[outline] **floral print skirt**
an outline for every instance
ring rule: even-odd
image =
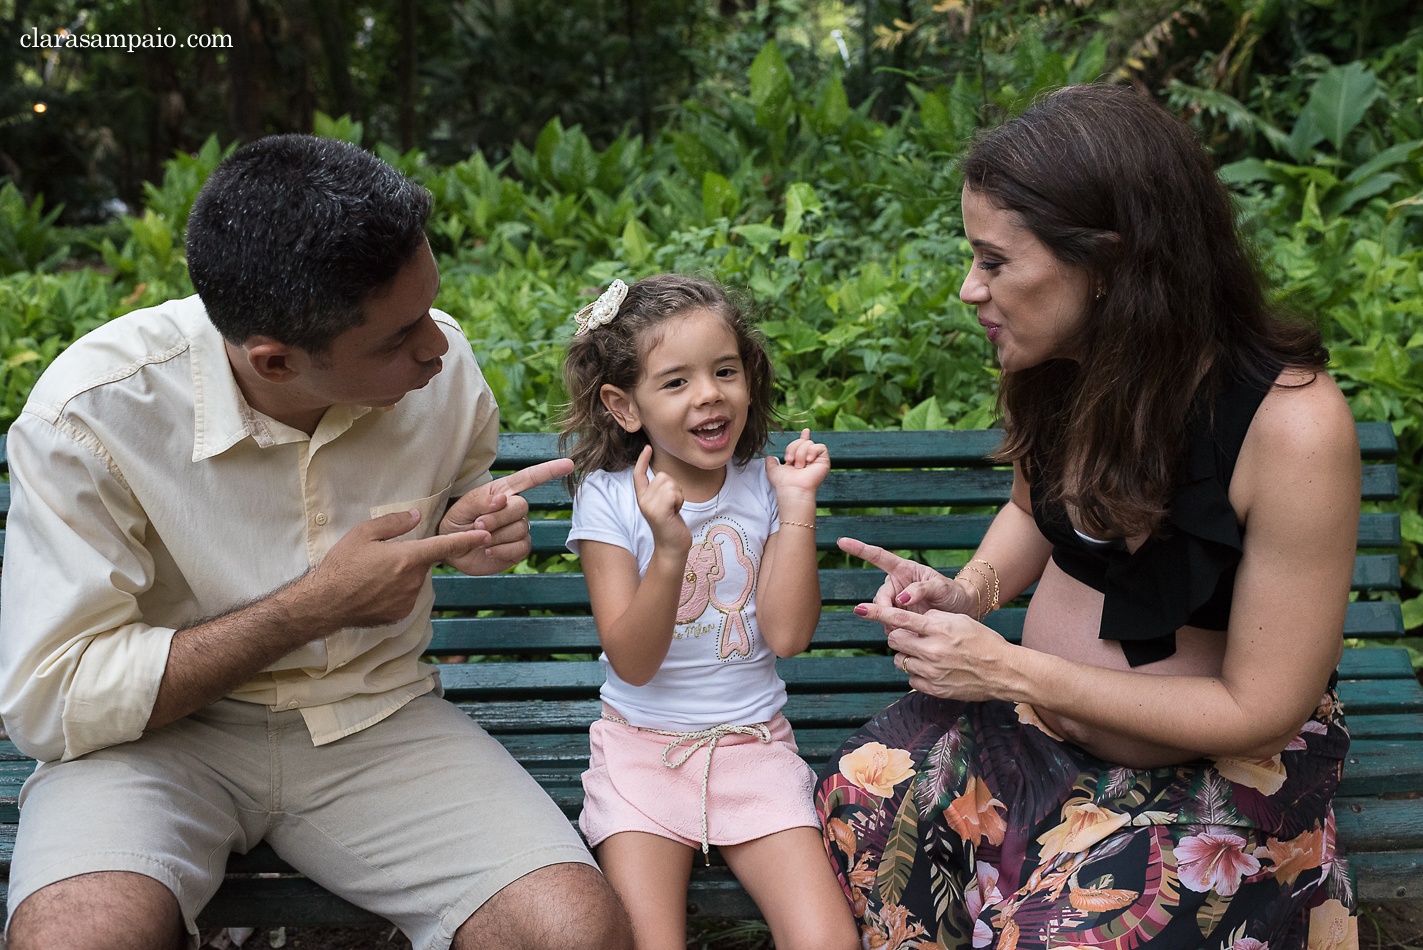
[[[1358,947],[1355,902],[1342,851],[1336,849],[1332,801],[1349,741],[1333,681],[1315,713],[1284,752],[1266,761],[1218,757],[1157,769],[1132,770],[1103,761],[1045,731],[1031,707],[1003,702],[964,703],[913,692],[878,715],[840,748],[819,781],[816,802],[829,852],[868,949],[991,947],[1014,950],[1060,947],[1239,950],[1340,950]]]

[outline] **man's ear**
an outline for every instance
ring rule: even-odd
[[[283,383],[295,378],[298,374],[293,357],[298,355],[293,347],[267,336],[255,335],[246,340],[241,348],[248,363],[259,377],[267,382]]]
[[[628,432],[637,432],[642,426],[635,402],[628,395],[624,390],[610,384],[604,384],[600,390],[600,399],[618,424]]]

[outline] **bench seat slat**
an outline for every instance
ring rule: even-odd
[[[1334,804],[1337,832],[1352,851],[1388,851],[1423,850],[1423,799],[1408,799],[1394,800],[1371,797],[1337,797]]]
[[[817,493],[817,505],[822,508],[867,508],[866,499],[873,499],[873,507],[938,506],[997,506],[1006,502],[1011,494],[1012,472],[1006,469],[927,469],[915,471],[831,471]],[[1400,489],[1396,465],[1391,464],[1363,464],[1361,498],[1368,501],[1397,499]],[[522,495],[534,511],[563,511],[571,508],[571,497],[562,481],[558,480],[524,491]]]
[[[490,734],[550,732],[582,732],[600,715],[601,703],[596,698],[534,702],[512,702],[504,701],[459,703],[460,708]],[[845,735],[862,725],[880,711],[905,695],[902,690],[845,694],[790,694],[782,712],[793,725],[835,726],[843,728]]]
[[[836,539],[847,536],[894,550],[968,550],[978,547],[994,517],[989,514],[951,514],[947,515],[839,515],[819,516],[816,520],[816,547],[820,550],[836,550]],[[1358,546],[1362,548],[1397,548],[1402,544],[1400,515],[1391,513],[1372,513],[1359,516]],[[566,518],[531,520],[531,544],[534,553],[547,554],[565,552],[570,523]]]
[[[1011,494],[1012,472],[1006,469],[938,469],[909,471],[853,471],[831,470],[817,492],[817,505],[821,508],[888,508],[912,506],[991,506],[996,507],[1006,502]],[[561,511],[571,509],[571,499],[562,481],[547,483],[522,493],[532,510]],[[1388,479],[1373,476],[1379,485],[1386,488]]]
[[[1402,899],[1417,899],[1423,895],[1423,851],[1408,852],[1358,853],[1349,855],[1350,867],[1358,880],[1358,898],[1367,901],[1382,901]]]
[[[595,625],[585,616],[567,616],[436,619],[434,637],[426,653],[437,655],[502,654],[595,653],[599,651]],[[812,649],[883,648],[883,636],[873,624],[858,618],[848,611],[824,612],[812,643]],[[1405,636],[1400,605],[1396,602],[1356,602],[1347,606],[1343,636],[1351,638],[1391,639]],[[1020,643],[1026,608],[1007,607],[991,614],[984,623],[1011,642]],[[852,603],[870,599],[874,591],[862,591],[848,600]]]
[[[603,679],[602,669],[596,661],[448,664],[441,666],[441,675],[447,696],[453,700],[540,698],[573,698],[594,696]],[[800,657],[778,660],[777,670],[791,692],[857,692],[905,690],[908,677],[893,666],[892,657],[878,657]],[[1359,714],[1423,712],[1423,688],[1413,679],[1345,680],[1339,686],[1346,708]]]
[[[985,457],[995,450],[1004,435],[1001,429],[982,430],[896,431],[815,431],[811,437],[826,445],[837,467],[906,468],[937,466],[985,466]],[[506,433],[500,433],[498,456],[493,466],[493,471],[512,471],[558,456],[556,435],[548,433]],[[765,454],[783,454],[786,447],[800,432],[778,432],[771,435]]]
[[[587,607],[589,602],[583,573],[501,574],[490,577],[472,577],[443,573],[434,577],[435,611],[521,608],[538,609],[557,609],[569,607]],[[828,568],[819,571],[823,604],[836,606],[850,605],[871,599],[882,584],[884,575],[878,569]],[[1358,591],[1399,589],[1399,566],[1396,554],[1356,555],[1351,589]]]
[[[470,654],[519,655],[562,653],[598,653],[600,649],[595,622],[587,615],[574,616],[435,618],[432,640],[424,653],[432,655]],[[884,648],[884,637],[879,626],[844,610],[823,612],[811,645],[811,649],[865,648]],[[1402,636],[1401,613],[1396,618],[1389,610],[1375,610],[1376,604],[1350,604],[1345,618],[1356,621],[1350,629],[1359,630],[1371,619],[1385,623],[1385,629],[1370,636]],[[984,622],[1011,642],[1020,642],[1025,608],[1006,608],[990,615]],[[871,599],[873,591],[865,590],[851,602]],[[1350,637],[1366,635],[1361,633],[1347,633]]]

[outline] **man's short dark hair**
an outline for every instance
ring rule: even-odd
[[[213,324],[228,342],[239,345],[255,334],[316,354],[324,352],[339,334],[364,323],[363,301],[390,284],[422,244],[431,204],[430,193],[369,152],[342,141],[302,135],[265,137],[237,151],[214,171],[194,203],[188,222],[186,244],[190,276]]]

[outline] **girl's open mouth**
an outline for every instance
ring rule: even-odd
[[[724,448],[729,438],[729,426],[727,422],[723,421],[714,424],[702,426],[691,430],[693,436],[702,448],[712,450]]]

